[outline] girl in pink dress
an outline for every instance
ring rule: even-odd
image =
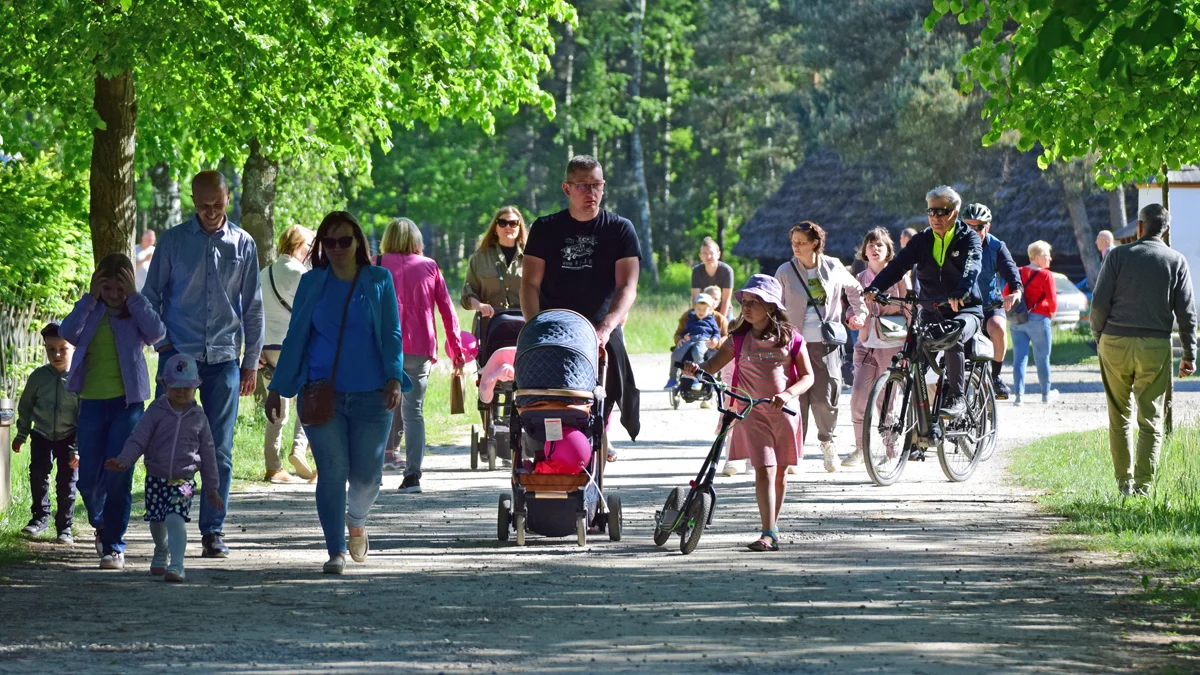
[[[732,361],[734,370],[731,386],[747,397],[772,399],[770,406],[756,406],[731,432],[729,460],[748,459],[756,474],[755,490],[762,526],[762,535],[748,546],[753,551],[779,551],[777,523],[786,491],[786,467],[797,465],[801,458],[802,432],[798,416],[783,414],[782,408],[813,385],[814,377],[803,337],[788,321],[783,309],[781,284],[773,277],[759,274],[753,276],[736,296],[742,307],[741,317],[730,330],[730,338],[724,342],[713,357],[699,367],[714,373]],[[695,364],[685,364],[685,372],[695,373]]]

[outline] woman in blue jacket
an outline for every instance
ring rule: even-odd
[[[278,359],[267,402],[267,416],[278,418],[281,399],[298,395],[306,384],[332,380],[335,393],[332,419],[319,425],[304,425],[317,466],[317,509],[330,557],[323,567],[325,573],[342,574],[345,563],[347,527],[349,531],[349,554],[355,562],[364,562],[370,546],[365,527],[367,516],[379,492],[385,446],[391,423],[391,410],[399,404],[402,392],[412,388],[403,370],[403,352],[397,300],[390,272],[370,264],[368,245],[359,224],[349,212],[335,211],[326,216],[317,231],[311,256],[313,269],[301,277],[294,300],[292,317]],[[297,406],[304,421],[306,401],[302,395]]]

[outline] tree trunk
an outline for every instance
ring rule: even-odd
[[[572,131],[572,104],[574,63],[576,48],[574,29],[568,22],[565,26],[566,35],[564,39],[566,55],[565,92],[563,109],[564,113],[563,135],[566,142],[568,151],[567,156],[568,161],[574,157],[574,149]]]
[[[1164,403],[1164,435],[1169,436],[1173,435],[1173,383],[1174,377],[1173,366],[1174,362],[1172,358],[1172,368],[1168,370],[1169,381]],[[1163,179],[1162,184],[1162,206],[1169,212],[1169,191],[1170,185],[1168,164],[1163,163],[1162,168]],[[1163,240],[1170,247],[1170,227],[1163,234]]]
[[[153,192],[148,225],[149,229],[161,232],[181,222],[180,184],[171,175],[170,167],[164,162],[159,162],[150,169],[149,174]]]
[[[664,131],[662,148],[664,173],[663,182],[663,207],[660,214],[662,223],[661,231],[669,238],[670,234],[671,184],[672,183],[670,142],[671,128],[671,118],[673,111],[673,101],[671,89],[671,43],[672,35],[668,33],[665,45],[665,53],[663,63],[663,77],[665,93]],[[669,263],[669,248],[665,248],[663,266]]]
[[[1126,201],[1124,185],[1120,185],[1116,189],[1109,191],[1108,195],[1109,199],[1109,207],[1110,227],[1113,233],[1115,233],[1126,226],[1128,218],[1126,210]]]
[[[715,240],[719,249],[724,250],[725,246],[725,232],[727,224],[725,214],[725,189],[722,182],[718,182],[716,197],[716,235]]]
[[[89,219],[94,258],[97,262],[107,254],[117,252],[132,256],[134,231],[136,227],[135,175],[134,170],[136,135],[136,104],[133,72],[126,71],[110,79],[96,73],[94,84],[94,107],[105,128],[93,129],[93,146],[90,169],[90,208]]]
[[[1089,286],[1095,288],[1096,280],[1100,266],[1100,258],[1094,244],[1094,234],[1090,225],[1082,192],[1065,188],[1067,205],[1076,241],[1085,270]]]
[[[242,175],[242,218],[239,225],[251,235],[257,246],[259,267],[264,268],[275,260],[276,256],[273,215],[276,196],[276,182],[278,175],[278,163],[262,154],[261,147],[256,137],[250,141],[250,152],[245,164]]]
[[[650,199],[646,178],[644,154],[641,133],[640,93],[643,65],[643,33],[642,26],[645,13],[645,0],[641,0],[640,7],[634,15],[633,27],[632,74],[630,80],[630,93],[633,125],[630,136],[630,149],[633,166],[635,199],[637,204],[642,262],[643,269],[649,272],[651,285],[657,289],[659,282],[657,267],[654,262],[650,204]]]

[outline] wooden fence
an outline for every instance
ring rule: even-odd
[[[30,372],[46,361],[40,331],[45,324],[58,319],[38,311],[37,306],[31,305],[24,309],[0,304],[0,398],[16,398]]]

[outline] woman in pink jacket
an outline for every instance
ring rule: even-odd
[[[405,493],[419,493],[422,461],[425,449],[425,429],[423,415],[423,401],[431,368],[436,361],[437,347],[437,333],[434,320],[434,305],[440,314],[445,332],[447,353],[456,368],[464,365],[459,325],[444,279],[435,261],[423,256],[423,238],[415,223],[406,218],[395,218],[388,224],[381,245],[382,252],[375,262],[391,272],[397,296],[403,338],[404,370],[413,383],[412,390],[404,393],[402,405],[393,411],[393,423],[386,447],[385,467],[404,470],[404,478],[399,490]],[[399,435],[404,432],[406,461],[399,462],[396,451]]]

